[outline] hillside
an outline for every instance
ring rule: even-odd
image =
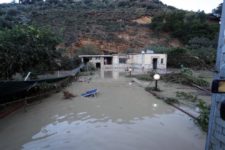
[[[62,31],[58,33],[63,35],[65,41],[65,45],[70,51],[74,51],[78,48],[88,44],[92,45],[103,51],[108,51],[121,52],[125,51],[129,49],[133,49],[138,50],[150,45],[154,44],[158,44],[166,46],[175,46],[180,43],[175,40],[176,39],[172,39],[166,34],[157,38],[149,27],[150,22],[151,24],[151,19],[157,12],[166,7],[160,3],[149,1],[150,6],[154,5],[156,7],[150,9],[144,5],[145,3],[138,5],[127,3],[132,6],[127,7],[125,4],[122,7],[120,3],[113,4],[116,6],[112,7],[95,8],[91,4],[88,8],[74,5],[75,8],[70,8],[64,9],[54,8],[46,9],[39,13],[32,15],[32,22],[39,25],[44,26],[48,25],[52,27],[56,31]]]
[[[103,51],[116,52],[124,52],[130,49],[137,51],[151,45],[158,45],[175,47],[180,46],[179,40],[170,37],[170,35],[165,33],[157,37],[149,27],[149,25],[153,17],[162,11],[169,11],[173,9],[166,6],[157,0],[141,0],[119,1],[104,1],[98,0],[90,1],[84,0],[86,1],[72,2],[68,3],[59,1],[54,3],[41,3],[29,5],[15,4],[5,6],[5,14],[9,11],[14,11],[14,15],[13,17],[20,21],[27,20],[28,24],[33,24],[39,26],[47,26],[64,38],[63,43],[59,47],[67,48],[71,52],[75,52],[77,49],[86,45],[91,45]]]

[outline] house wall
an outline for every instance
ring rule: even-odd
[[[160,69],[166,69],[167,67],[167,55],[165,54],[145,54],[144,59],[144,64],[145,64],[144,66],[151,69],[153,68],[153,59],[156,58],[157,58],[157,68]]]
[[[156,58],[157,58],[157,69],[166,69],[167,67],[167,55],[165,54],[135,54],[133,55],[113,55],[112,58],[112,66],[111,64],[109,65],[104,64],[104,60],[105,56],[104,55],[96,56],[88,56],[90,59],[89,63],[90,62],[94,64],[96,66],[97,62],[101,64],[101,68],[108,69],[116,68],[121,69],[122,67],[122,69],[126,68],[131,67],[138,69],[142,69],[149,70],[153,69],[153,59]],[[160,61],[163,59],[163,62]],[[110,57],[112,56],[108,56],[106,57]],[[121,63],[121,59],[123,59],[122,61]]]
[[[120,63],[120,59],[122,58],[123,59],[127,59],[127,58],[127,55],[121,55],[123,56],[118,55],[114,55],[113,58],[113,68],[116,68],[121,69],[122,67],[122,69],[126,68],[130,66],[127,62],[127,60],[126,61],[125,63]]]
[[[135,55],[131,55],[129,56],[129,60],[126,62],[131,65],[135,68],[139,68],[139,69],[144,67],[144,69],[153,69],[153,59],[156,58],[157,58],[157,68],[160,69],[166,69],[167,67],[167,55],[165,54],[139,54]],[[163,59],[163,62],[160,61]]]
[[[87,57],[89,58],[89,62],[92,63],[96,68],[96,64],[99,63],[101,64],[101,69],[104,65],[104,58],[99,56],[93,57],[95,56],[91,57]],[[82,57],[82,61],[83,63],[83,59]]]

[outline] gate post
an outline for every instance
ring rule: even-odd
[[[225,150],[225,121],[222,120],[220,114],[220,108],[221,104],[225,99],[225,94],[217,93],[212,93],[211,108],[209,121],[209,125],[207,138],[206,143],[205,150]],[[225,79],[225,0],[224,0],[223,4],[223,8],[222,12],[220,28],[219,38],[218,42],[217,53],[216,67],[217,75],[215,75],[214,79]]]

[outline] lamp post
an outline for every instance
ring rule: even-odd
[[[155,81],[155,90],[158,90],[158,80],[160,79],[160,75],[159,74],[155,74],[153,77]]]
[[[144,70],[144,57],[145,51],[140,52],[142,53],[142,67],[141,65],[142,69],[142,73]]]
[[[132,68],[131,67],[128,69],[129,73],[130,77],[131,77]]]

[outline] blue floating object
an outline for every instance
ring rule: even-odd
[[[96,90],[98,89],[92,89],[94,90],[90,90],[82,94],[81,95],[81,96],[86,97],[92,96],[96,95],[98,91]]]

